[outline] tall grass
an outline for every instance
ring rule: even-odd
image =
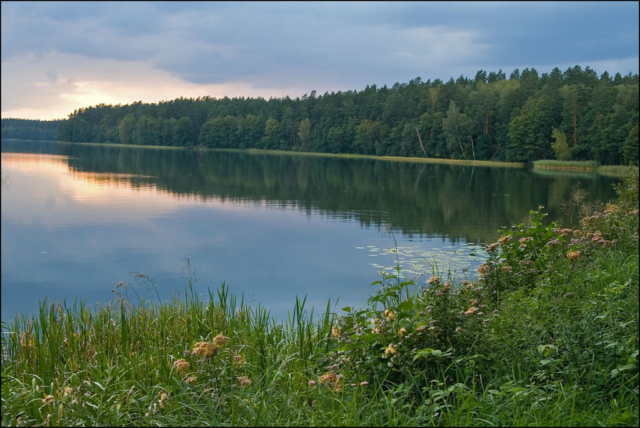
[[[417,285],[403,277],[398,266],[394,275],[385,275],[365,308],[344,308],[339,316],[332,312],[330,302],[317,320],[305,301],[297,298],[286,320],[278,321],[263,306],[249,307],[224,285],[202,297],[193,292],[191,272],[183,296],[164,301],[127,300],[123,283],[112,303],[92,310],[80,302],[71,305],[42,302],[38,315],[2,324],[2,425],[229,426],[285,425],[306,426],[637,426],[639,422],[638,320],[638,169],[617,189],[620,199],[599,212],[592,206],[581,206],[581,229],[572,230],[545,223],[543,212],[531,211],[531,219],[503,232],[503,238],[487,247],[489,258],[480,268],[477,282],[435,273],[427,284]]]
[[[599,167],[599,162],[595,161],[568,161],[546,160],[533,161],[533,169],[550,169],[574,171],[594,171]]]

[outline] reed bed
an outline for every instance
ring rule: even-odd
[[[597,173],[601,175],[606,176],[618,178],[624,178],[629,177],[632,173],[632,167],[621,165],[604,165],[597,168]]]
[[[555,170],[578,171],[594,171],[594,173],[600,164],[596,161],[568,161],[546,160],[533,161],[533,169],[548,169]]]

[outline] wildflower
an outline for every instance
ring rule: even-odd
[[[183,359],[179,359],[174,362],[174,366],[179,374],[184,376],[190,368],[190,364],[185,360]]]
[[[310,386],[308,387],[312,387],[316,386],[316,382],[313,380],[309,380],[308,385]]]
[[[618,209],[618,206],[614,204],[607,204],[605,211],[607,214],[611,213]]]
[[[421,325],[423,326],[420,326],[416,328],[416,332],[420,332],[426,329],[426,325]]]
[[[565,236],[570,233],[573,233],[573,230],[571,229],[560,229],[556,231],[558,232],[557,233],[563,236]]]
[[[160,406],[160,407],[164,409],[166,400],[168,399],[168,395],[163,391],[161,391],[157,394],[161,397],[160,398],[158,402]],[[155,403],[154,406],[155,408]]]
[[[463,313],[466,315],[470,315],[478,311],[478,308],[473,306]]]
[[[461,333],[463,331],[462,327],[457,327],[455,330],[456,333]]]
[[[432,276],[427,282],[430,284],[438,283],[440,279],[439,276]]]
[[[524,237],[520,239],[519,240],[520,243],[524,243],[530,241],[534,240],[533,239],[532,237]]]
[[[512,267],[510,266],[505,266],[501,268],[504,273],[508,273],[512,272]]]
[[[372,333],[375,334],[381,334],[381,329],[379,327],[375,327],[372,329]]]
[[[491,244],[486,246],[485,249],[486,251],[491,252],[496,250],[499,244],[498,242]]]
[[[398,335],[398,336],[402,338],[403,336],[406,332],[407,331],[406,328],[403,327],[399,330]]]
[[[432,331],[436,330],[436,327],[432,326],[430,327],[429,327],[428,331]]]
[[[391,362],[390,361],[387,365],[389,366],[387,367],[391,367],[389,368],[393,367],[393,363]]]
[[[507,236],[503,236],[496,242],[500,245],[503,245],[508,242],[511,241],[512,237],[509,235],[505,235]]]
[[[73,395],[75,392],[74,388],[67,386],[69,387],[64,387],[64,396],[71,395]]]
[[[336,325],[335,324],[332,328],[332,336],[335,337],[339,337],[341,334],[341,329]]]
[[[238,382],[241,387],[245,387],[250,386],[252,382],[248,377],[242,376],[237,378]]]
[[[320,376],[320,381],[321,383],[325,383],[334,382],[336,379],[336,374],[332,372]]]
[[[213,340],[213,344],[216,346],[221,348],[225,346],[229,339],[229,338],[222,335],[223,334],[218,334]]]
[[[523,260],[519,262],[519,265],[524,266],[530,266],[534,264],[535,263],[531,260]]]
[[[54,403],[55,401],[55,400],[54,396],[50,395],[46,395],[46,396],[42,401],[44,405],[50,405]]]
[[[393,355],[397,354],[397,350],[395,345],[392,343],[388,345],[388,346],[385,350],[385,355]]]
[[[385,318],[389,321],[393,320],[395,317],[395,316],[394,312],[387,309],[384,313]]]
[[[234,354],[232,358],[234,364],[242,365],[243,364],[247,361],[246,360],[244,356],[239,354]]]
[[[368,382],[364,381],[360,383],[360,386],[364,386],[368,385]]]
[[[489,265],[486,263],[482,263],[478,268],[478,272],[482,275],[480,276],[484,276],[488,273],[489,269]]]
[[[483,316],[485,314],[482,312],[477,312],[478,317],[479,316]]]
[[[188,377],[185,381],[186,383],[191,384],[195,383],[197,379],[196,377],[190,376],[192,377]]]
[[[578,258],[580,253],[580,251],[572,251],[567,254],[567,258],[572,261]]]
[[[553,248],[561,244],[561,242],[557,239],[552,240],[548,241],[546,245],[550,247],[551,248]]]
[[[200,355],[206,358],[210,358],[216,355],[217,352],[220,348],[213,343],[209,342],[197,342],[194,346],[192,351],[192,355]]]
[[[582,231],[578,229],[577,229],[573,231],[573,236],[576,238],[580,238],[582,235]]]
[[[434,306],[428,306],[427,309],[428,312],[431,312],[434,308]]]
[[[486,325],[489,321],[489,319],[484,319],[483,321],[483,325]]]

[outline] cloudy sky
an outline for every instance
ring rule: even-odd
[[[557,66],[562,70],[577,64],[613,74],[638,73],[639,29],[639,2],[393,2],[302,2],[213,2],[1,2],[1,116],[40,119],[64,118],[76,108],[103,103],[155,102],[185,96],[297,97],[307,93],[366,88],[366,84],[389,85],[419,77],[423,80],[456,78],[462,74],[473,78],[478,70],[511,72],[515,68],[535,67],[542,74]]]

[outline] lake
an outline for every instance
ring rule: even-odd
[[[261,304],[281,319],[293,306],[296,296],[307,297],[307,307],[314,306],[317,315],[339,298],[338,307],[363,306],[373,289],[370,285],[399,261],[404,275],[423,283],[436,265],[442,271],[450,268],[455,275],[473,275],[484,254],[484,243],[497,239],[499,228],[522,221],[530,210],[542,205],[550,217],[569,225],[577,221],[566,214],[562,205],[578,182],[588,193],[588,200],[605,202],[616,196],[611,185],[619,180],[591,174],[541,174],[523,169],[480,167],[329,157],[240,152],[176,150],[8,140],[2,142],[1,276],[2,321],[15,317],[15,311],[34,314],[41,299],[72,304],[75,299],[106,304],[113,300],[115,286],[122,281],[129,283],[128,298],[157,299],[155,290],[136,275],[142,273],[155,282],[160,299],[169,298],[187,287],[187,259],[191,262],[194,290],[205,295],[208,287],[216,289],[224,280],[232,292],[254,305]]]

